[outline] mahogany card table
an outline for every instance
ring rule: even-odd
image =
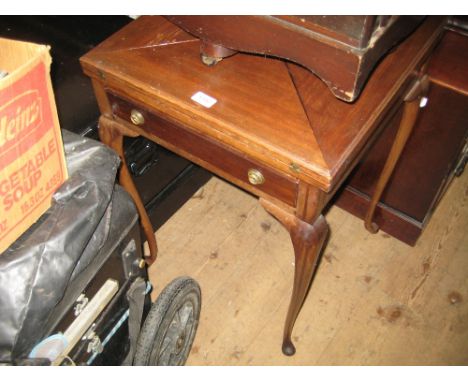
[[[428,17],[421,25],[378,64],[356,101],[350,104],[337,99],[322,81],[307,69],[288,61],[257,55],[239,53],[211,67],[204,65],[200,59],[200,40],[159,16],[145,16],[137,19],[82,57],[81,63],[85,73],[91,77],[101,113],[100,122],[100,139],[119,153],[123,162],[120,174],[120,182],[132,196],[138,208],[150,249],[149,265],[155,260],[157,249],[154,233],[140,198],[129,175],[122,149],[123,137],[141,135],[207,169],[258,197],[261,205],[289,230],[295,253],[295,270],[290,303],[284,327],[282,350],[287,356],[296,353],[291,338],[293,327],[308,290],[329,228],[322,211],[341,184],[388,122],[408,100],[413,101],[415,92],[424,77],[425,63],[442,35],[444,18]],[[402,121],[408,118],[404,109]]]

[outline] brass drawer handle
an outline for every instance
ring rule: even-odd
[[[130,119],[133,124],[139,126],[139,125],[143,125],[145,121],[144,117],[140,111],[133,109],[131,112]]]
[[[264,183],[265,181],[265,179],[263,175],[259,170],[255,169],[249,169],[248,172],[248,179],[251,184],[256,185],[260,185]]]

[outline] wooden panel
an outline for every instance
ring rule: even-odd
[[[428,69],[428,73],[432,81],[438,83],[442,86],[450,88],[463,94],[468,95],[468,38],[465,31],[460,33],[448,31],[445,35],[443,40],[432,57]]]
[[[298,180],[284,176],[262,164],[249,158],[244,154],[236,151],[228,147],[224,147],[210,139],[189,131],[178,125],[170,122],[162,118],[153,111],[148,110],[140,105],[126,101],[112,94],[109,94],[113,112],[123,120],[129,122],[131,110],[136,108],[144,115],[145,123],[140,127],[159,143],[194,162],[199,163],[210,170],[235,182],[240,181],[243,187],[258,195],[265,193],[294,207],[296,203],[297,188]],[[257,169],[264,175],[265,183],[253,187],[248,180],[248,169]]]
[[[368,43],[368,39],[374,30],[378,16],[350,15],[311,15],[291,16],[274,16],[273,17],[284,20],[296,25],[332,39],[349,45],[355,48],[361,48]]]
[[[429,101],[428,105],[423,109],[418,122],[390,181],[382,199],[386,205],[403,212],[412,218],[423,223],[430,212],[438,192],[453,169],[464,144],[464,140],[468,132],[468,98],[445,88],[433,85],[428,95]]]

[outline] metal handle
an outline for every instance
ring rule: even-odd
[[[140,125],[144,124],[145,121],[144,117],[140,111],[133,109],[131,112],[130,119],[132,123],[139,126]]]
[[[249,169],[248,172],[248,179],[251,184],[256,185],[260,185],[264,183],[265,181],[265,179],[263,175],[259,170],[255,169]]]

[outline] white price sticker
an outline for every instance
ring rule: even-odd
[[[211,108],[217,101],[216,99],[200,91],[197,92],[190,98],[194,101],[203,106],[207,108]]]

